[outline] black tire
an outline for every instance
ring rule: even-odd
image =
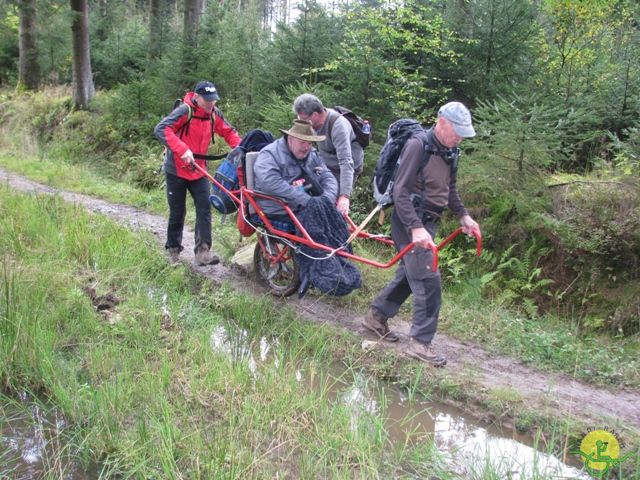
[[[267,238],[263,236],[259,239],[266,245],[270,245],[271,250],[273,255],[278,255],[283,252],[283,257],[277,264],[271,265],[267,252],[263,250],[259,241],[256,245],[254,252],[254,269],[261,282],[266,286],[273,295],[280,297],[290,296],[297,291],[300,284],[299,267],[296,257],[291,248],[278,239],[272,238]]]

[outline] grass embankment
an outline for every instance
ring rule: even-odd
[[[296,377],[310,379],[336,358],[344,358],[355,376],[358,369],[356,343],[337,332],[296,321],[292,312],[265,299],[245,298],[190,275],[184,268],[170,268],[152,236],[137,236],[101,217],[89,215],[54,198],[16,195],[0,190],[0,240],[3,257],[1,297],[0,380],[7,391],[30,391],[54,403],[73,427],[66,434],[70,444],[61,454],[100,463],[103,475],[143,478],[275,478],[277,474],[298,478],[370,478],[380,475],[389,478],[408,469],[419,476],[443,470],[430,442],[393,448],[378,416],[363,414],[355,419],[347,406],[328,401],[330,377],[316,379],[313,390]],[[244,345],[256,345],[265,337],[274,347],[270,357],[251,370]],[[212,333],[221,326],[227,332],[232,355],[212,348]]]
[[[166,215],[166,203],[161,174],[157,173],[162,149],[156,142],[152,145],[119,136],[118,129],[123,120],[114,115],[109,102],[113,100],[108,92],[99,95],[94,103],[97,112],[69,111],[69,92],[58,89],[29,96],[3,92],[1,106],[0,165],[34,179],[62,189],[90,194],[110,201],[137,206],[151,212]],[[525,313],[517,311],[504,299],[485,298],[487,289],[483,279],[494,274],[491,269],[500,268],[486,259],[500,256],[498,252],[487,251],[483,259],[476,260],[470,252],[463,253],[462,241],[456,239],[456,249],[449,247],[442,253],[441,267],[445,289],[441,330],[458,338],[478,342],[487,350],[507,354],[539,368],[559,371],[581,380],[600,385],[640,387],[640,334],[616,336],[584,327],[580,312],[575,312],[575,319],[560,313],[539,316],[527,308]],[[392,275],[392,268],[386,271],[362,266],[364,278],[363,287],[358,293],[335,301],[354,312],[362,314],[370,301]],[[214,214],[214,248],[228,259],[241,244],[232,218],[224,226]],[[365,244],[356,246],[363,256],[389,258],[389,251],[379,252]],[[532,287],[517,276],[513,280],[519,288]],[[193,208],[188,208],[187,224],[193,224]],[[442,233],[448,233],[455,225],[444,223]],[[363,207],[353,205],[356,211]]]
[[[7,392],[30,391],[54,404],[71,423],[65,435],[68,442],[49,463],[58,471],[68,458],[98,464],[104,475],[199,478],[273,478],[278,472],[298,478],[357,478],[438,475],[442,478],[454,478],[429,441],[394,445],[384,426],[384,399],[379,413],[354,416],[351,407],[329,400],[334,380],[325,375],[327,365],[339,358],[347,366],[345,375],[355,377],[362,372],[392,381],[402,386],[416,403],[434,391],[463,403],[477,401],[480,396],[465,391],[465,385],[441,372],[434,377],[413,361],[408,364],[377,350],[364,355],[352,335],[299,321],[294,313],[267,298],[245,298],[223,287],[217,288],[182,267],[171,269],[151,235],[135,235],[101,217],[88,214],[53,197],[15,195],[5,189],[0,190],[0,238],[3,255],[1,302],[0,381]],[[526,408],[526,401],[502,390],[479,399],[496,412],[517,411],[516,423],[544,424],[550,449],[584,427],[549,422]],[[254,368],[246,346],[256,346],[264,339],[274,347],[267,359]],[[222,329],[228,337],[224,347],[212,348],[213,336]],[[491,478],[491,466],[474,478]]]

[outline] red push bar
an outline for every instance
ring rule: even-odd
[[[394,265],[409,251],[414,248],[414,242],[410,243],[400,251],[388,263],[383,263],[352,254],[348,252],[317,243],[310,237],[293,212],[283,201],[277,198],[241,187],[240,190],[229,190],[198,164],[194,164],[195,168],[205,175],[209,180],[231,198],[236,204],[240,205],[244,197],[257,213],[269,232],[273,234],[287,239],[293,242],[302,244],[312,248],[325,251],[379,268],[388,268]],[[275,228],[257,203],[254,197],[262,198],[278,202],[302,236],[295,235]],[[433,254],[432,259],[432,271],[437,271],[438,265],[438,252],[462,232],[462,227],[459,227],[438,245],[430,247]],[[359,238],[364,238],[378,241],[392,246],[393,242],[389,237],[371,234],[362,230],[358,235]],[[476,251],[477,256],[481,256],[482,244],[482,238],[479,231],[475,230],[471,233],[476,237],[477,244]],[[357,227],[349,216],[345,217],[352,230]]]

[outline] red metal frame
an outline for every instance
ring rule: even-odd
[[[229,190],[212,176],[203,168],[195,163],[195,168],[205,175],[212,183],[230,197],[240,207],[238,214],[245,215],[244,205],[245,201],[254,209],[270,234],[316,249],[325,251],[369,265],[380,268],[388,268],[394,265],[409,251],[414,248],[414,243],[410,243],[400,251],[387,263],[383,263],[356,255],[315,242],[309,235],[290,208],[280,199],[249,189],[243,186],[236,190]],[[276,228],[258,205],[256,198],[268,199],[279,203],[302,236],[296,235]],[[438,251],[442,249],[464,230],[460,226],[446,238],[436,246],[429,247],[433,251],[432,260],[432,271],[437,271],[438,265]],[[393,245],[391,237],[371,234],[365,231],[358,232],[357,238],[363,238],[377,241],[384,244]],[[476,237],[476,255],[480,257],[482,249],[482,237],[479,231],[475,230],[471,233]],[[347,214],[346,218],[351,233],[358,227]],[[267,251],[271,263],[277,263],[284,252],[284,250],[275,258]],[[261,249],[266,250],[261,241]]]

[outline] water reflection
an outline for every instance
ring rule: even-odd
[[[270,355],[279,345],[278,338],[272,338],[262,337],[256,342],[251,340],[247,330],[238,328],[231,330],[219,325],[212,330],[210,338],[210,345],[213,350],[228,355],[235,364],[246,361],[249,369],[254,377],[258,374],[258,365],[255,356],[257,356],[261,364],[265,364],[271,358],[275,367],[279,367],[279,358],[275,355]]]
[[[441,412],[435,417],[435,438],[437,446],[450,454],[454,463],[460,471],[470,477],[474,474],[481,478],[485,469],[495,473],[500,478],[518,479],[533,478],[555,478],[590,479],[591,477],[574,467],[564,464],[557,456],[539,451],[529,445],[529,438],[524,444],[521,437],[519,440],[502,436],[500,431],[491,431],[475,426],[463,417]]]
[[[83,480],[87,478],[96,478],[93,472],[84,472],[73,458],[73,453],[68,445],[62,443],[62,435],[66,427],[64,419],[54,410],[46,411],[38,404],[34,402],[25,394],[20,394],[21,404],[0,404],[0,453],[0,476],[17,480],[29,480],[42,478],[44,473],[55,467],[56,477],[71,480]]]
[[[356,375],[352,384],[341,386],[343,393],[336,396],[352,409],[352,425],[356,424],[364,412],[383,416],[388,434],[394,443],[411,444],[433,440],[437,448],[449,458],[454,469],[465,478],[507,478],[515,480],[529,478],[557,478],[588,479],[592,478],[579,469],[564,463],[554,455],[538,451],[529,437],[510,430],[504,431],[496,427],[479,427],[479,421],[466,415],[458,409],[438,402],[411,402],[397,389],[385,385],[380,391],[373,383],[369,384]],[[376,398],[383,398],[386,408],[382,411]],[[575,465],[580,463],[576,458]]]
[[[385,385],[381,386],[369,377],[357,372],[348,371],[344,366],[335,364],[326,368],[332,380],[320,380],[323,376],[319,374],[307,379],[301,370],[296,370],[295,377],[304,387],[313,389],[328,388],[329,400],[340,402],[351,410],[351,427],[355,430],[365,422],[379,422],[382,417],[391,441],[396,443],[411,444],[434,440],[437,448],[448,457],[455,471],[465,478],[495,478],[523,479],[532,477],[586,479],[591,478],[577,468],[562,462],[556,456],[537,450],[529,437],[512,430],[503,431],[495,427],[481,427],[478,420],[470,417],[454,407],[435,402],[413,402],[398,389]],[[279,364],[277,353],[280,344],[276,338],[261,337],[257,340],[251,340],[247,331],[243,329],[230,330],[222,326],[215,326],[210,337],[211,349],[230,356],[233,362],[245,362],[255,378],[258,374],[260,366],[272,362],[277,368]],[[580,465],[577,457],[574,465]]]

